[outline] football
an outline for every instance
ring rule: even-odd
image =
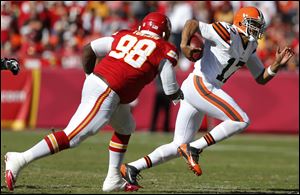
[[[202,48],[202,51],[201,52],[197,52],[193,53],[193,59],[196,61],[200,59],[201,59],[201,58],[203,54],[203,51],[204,47],[203,49],[204,44],[203,40],[201,36],[197,31],[195,34],[193,34],[190,40],[189,45],[194,48]]]

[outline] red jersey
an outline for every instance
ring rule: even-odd
[[[112,43],[111,51],[95,66],[94,73],[100,75],[106,79],[112,89],[119,95],[121,103],[129,103],[135,99],[136,99],[140,92],[146,84],[150,83],[156,76],[158,72],[159,66],[163,59],[167,59],[175,66],[176,66],[178,58],[177,50],[175,46],[161,38],[143,34],[138,31],[126,30],[122,30],[113,35],[114,40]]]

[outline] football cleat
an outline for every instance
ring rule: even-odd
[[[10,191],[13,191],[14,190],[15,180],[11,171],[10,170],[6,170],[8,171],[5,171],[5,180],[7,187]]]
[[[202,173],[202,171],[199,164],[198,165],[199,155],[202,151],[190,146],[189,144],[182,144],[178,147],[178,151],[180,154],[185,160],[191,170],[198,176],[200,176]]]
[[[120,177],[113,178],[109,177],[110,178],[106,178],[103,184],[103,188],[101,189],[105,192],[120,191],[131,192],[136,191],[140,188],[139,187],[129,183],[127,181]]]
[[[26,163],[25,159],[22,157],[20,153],[14,152],[8,152],[5,156],[5,180],[7,187],[10,191],[13,191],[15,186],[16,180],[18,176],[19,172],[24,166]]]
[[[139,173],[140,171],[133,166],[126,164],[122,164],[120,168],[120,171],[123,178],[124,179],[129,183],[136,186],[140,188],[144,188],[137,183],[138,177],[141,178],[141,175]]]
[[[141,187],[133,185],[126,182],[126,184],[124,190],[125,192],[129,192],[138,191],[138,189]]]

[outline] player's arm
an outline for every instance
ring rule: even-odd
[[[84,46],[83,51],[82,61],[84,72],[87,74],[89,74],[93,72],[96,62],[100,61],[111,49],[112,41],[113,43],[114,38],[110,37],[102,37],[91,42]]]
[[[193,48],[188,45],[189,43],[189,41],[193,34],[198,31],[201,36],[201,33],[199,29],[199,23],[197,20],[191,19],[189,20],[187,20],[182,31],[181,43],[180,44],[181,50],[185,56],[187,58],[192,61],[195,61],[192,56],[193,56],[193,54],[198,52],[202,50],[201,48]]]
[[[15,75],[17,75],[19,73],[20,69],[19,63],[16,59],[12,58],[9,59],[5,58],[1,58],[1,70],[9,70]]]
[[[168,59],[166,59],[162,61],[160,65],[160,73],[159,75],[161,79],[164,92],[173,102],[175,105],[180,99],[184,99],[183,94],[177,82],[176,78],[176,74],[172,64]]]
[[[276,55],[274,62],[269,66],[256,78],[256,82],[263,85],[269,82],[276,74],[281,68],[285,66],[285,65],[288,61],[294,54],[294,53],[291,48],[285,47],[281,52],[279,47],[277,50]]]

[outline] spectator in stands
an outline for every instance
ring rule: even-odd
[[[205,23],[210,23],[212,19],[213,15],[211,11],[209,10],[211,10],[210,6],[211,6],[209,2],[207,1],[194,1],[192,5],[193,10],[194,18],[200,21],[207,22]]]
[[[228,23],[232,23],[234,15],[233,10],[233,8],[230,2],[228,1],[224,1],[222,4],[218,5],[218,6],[215,11],[214,14],[214,21],[223,21]]]
[[[299,67],[299,2],[297,1],[231,1],[223,2],[219,1],[149,1],[145,2],[123,1],[72,1],[1,1],[1,54],[8,56],[14,55],[20,60],[20,64],[26,68],[59,67],[75,67],[73,66],[60,66],[61,51],[65,46],[65,41],[66,37],[75,37],[76,47],[80,48],[90,40],[99,37],[106,35],[121,28],[134,28],[145,13],[152,11],[158,11],[168,15],[173,26],[173,30],[171,41],[178,46],[180,41],[180,34],[184,21],[193,17],[202,21],[213,22],[221,17],[229,21],[231,17],[231,12],[236,10],[243,6],[247,6],[252,5],[257,7],[265,13],[265,19],[269,27],[265,37],[261,42],[257,53],[264,59],[264,63],[268,63],[269,59],[273,57],[276,49],[272,47],[272,44],[280,44],[280,41],[287,39],[296,53],[294,57],[285,68],[290,71],[298,71]],[[182,72],[190,69],[191,64],[186,61],[181,56],[179,63]]]
[[[169,2],[169,6],[170,6],[167,12],[171,22],[172,26],[172,31],[170,39],[170,41],[174,43],[178,50],[178,51],[182,50],[180,48],[181,34],[183,28],[186,20],[191,19],[193,16],[193,12],[191,4],[189,2],[181,1],[175,1],[173,2]],[[184,71],[188,70],[189,69],[191,64],[187,59],[183,57],[181,53],[180,54],[180,59],[178,63],[179,67]]]

